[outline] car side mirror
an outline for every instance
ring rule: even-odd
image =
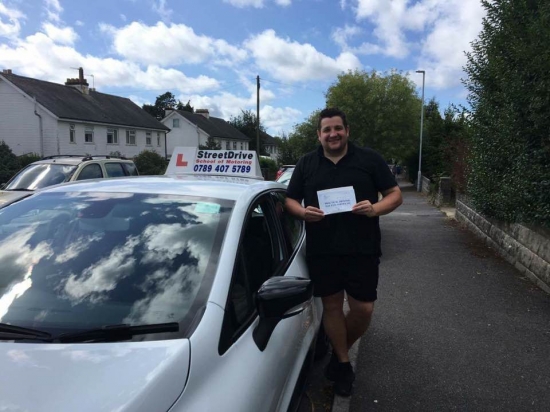
[[[256,295],[256,305],[260,319],[258,324],[253,332],[253,338],[260,351],[264,350],[277,324],[282,320],[296,315],[302,312],[310,301],[313,295],[313,288],[310,280],[305,278],[284,276],[277,276],[269,279],[261,286]]]

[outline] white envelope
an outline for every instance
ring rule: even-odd
[[[356,203],[356,198],[353,186],[347,186],[333,189],[323,190],[317,192],[319,203],[319,208],[323,211],[325,215],[344,212],[349,212]]]

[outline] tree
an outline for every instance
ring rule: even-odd
[[[483,0],[482,4],[487,12],[479,38],[472,43],[472,51],[468,53],[465,70],[467,77],[464,81],[469,93],[468,98],[471,108],[469,115],[472,128],[468,182],[467,190],[474,207],[480,212],[504,221],[531,223],[550,227],[550,135],[550,61],[548,54],[550,39],[550,3],[545,0],[510,0],[497,2]]]
[[[0,184],[7,183],[10,178],[20,169],[20,166],[16,155],[12,151],[10,147],[2,140],[0,143]]]
[[[420,115],[421,101],[416,93],[414,83],[405,76],[395,71],[382,75],[373,70],[369,72],[355,70],[339,75],[337,82],[330,86],[326,94],[327,107],[337,107],[345,112],[350,126],[350,140],[361,146],[367,146],[377,151],[386,159],[403,159],[409,156],[414,151],[418,141],[418,132],[420,125]]]
[[[257,137],[256,126],[257,118],[255,114],[250,110],[241,110],[241,115],[234,117],[232,116],[229,121],[229,125],[230,124],[251,139],[249,143],[249,150],[256,150],[256,145]],[[264,126],[260,123],[260,145],[262,149],[265,141],[265,137],[266,131]],[[267,154],[261,150],[259,152],[264,155]]]
[[[185,105],[180,101],[176,99],[174,94],[168,91],[163,94],[158,96],[157,97],[154,105],[144,104],[141,108],[150,114],[154,117],[158,119],[162,119],[165,115],[165,109],[174,109],[187,111],[193,113],[194,109],[190,104],[190,100]]]
[[[217,140],[211,136],[208,136],[207,140],[205,145],[199,145],[199,149],[206,150],[220,150],[221,148],[221,143]]]
[[[177,106],[176,105],[177,110],[188,111],[186,112],[194,113],[194,106],[193,108],[190,104],[190,99],[185,105],[180,101],[178,101]]]
[[[278,160],[279,164],[296,164],[296,163],[300,157],[309,152],[315,150],[318,144],[317,129],[317,125],[319,110],[316,110],[303,122],[294,126],[293,131],[289,134],[288,139],[282,138],[279,147],[279,155]]]
[[[140,175],[161,175],[165,174],[167,167],[166,159],[157,153],[153,151],[149,150],[144,150],[138,155],[134,157],[134,162],[136,165]]]

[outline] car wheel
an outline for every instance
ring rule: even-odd
[[[329,352],[330,346],[330,341],[324,330],[323,324],[321,323],[317,336],[316,340],[314,356],[315,361],[319,360],[325,357],[325,355]]]

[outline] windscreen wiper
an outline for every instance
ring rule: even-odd
[[[35,340],[50,341],[52,337],[50,333],[35,329],[21,327],[8,324],[4,323],[0,323],[0,339],[7,340],[17,340],[26,339]]]
[[[179,325],[176,321],[171,323],[165,323],[144,325],[132,326],[125,324],[104,326],[100,328],[76,332],[65,333],[60,335],[53,339],[55,342],[64,343],[89,342],[94,341],[110,342],[131,340],[133,336],[137,335],[152,334],[170,332],[179,332]]]

